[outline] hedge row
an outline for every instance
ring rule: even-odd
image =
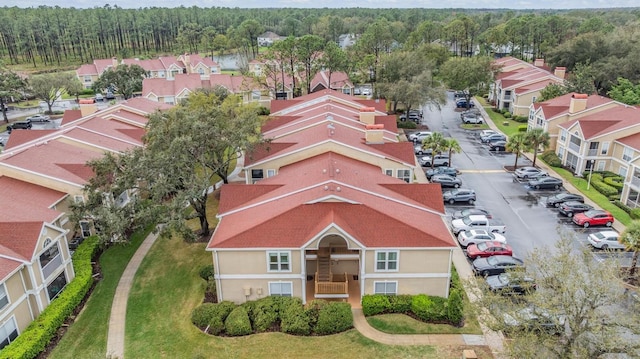
[[[614,187],[609,185],[603,181],[603,176],[599,173],[593,173],[587,175],[587,179],[590,176],[591,181],[590,182],[593,187],[599,192],[604,195],[608,197],[612,197],[617,196],[619,200],[619,193],[618,189]]]
[[[269,331],[279,331],[295,335],[325,335],[338,333],[353,327],[353,317],[349,303],[329,302],[321,300],[315,300],[304,306],[299,298],[273,296],[269,296],[256,301],[251,301],[238,305],[227,301],[219,303],[204,303],[194,309],[191,316],[192,323],[210,334],[219,335],[240,336]]]
[[[397,127],[401,129],[415,129],[417,128],[417,124],[415,122],[411,121],[397,121]]]
[[[555,167],[561,167],[562,165],[561,159],[558,156],[554,151],[555,150],[548,150],[537,156],[550,166]]]
[[[99,241],[95,235],[86,239],[76,250],[73,257],[73,265],[75,277],[38,317],[10,344],[0,351],[0,359],[30,359],[34,358],[45,349],[64,322],[81,302],[93,283],[91,262],[99,247]]]
[[[460,288],[452,288],[448,299],[436,296],[428,296],[425,294],[413,295],[384,295],[376,294],[363,296],[362,303],[363,313],[367,316],[390,313],[412,314],[421,320],[427,322],[441,323],[446,322],[457,326],[461,325],[464,317],[463,308],[463,295]]]
[[[624,210],[631,218],[632,219],[640,219],[640,208],[631,208],[626,205],[619,200],[616,200],[612,202],[618,207]]]

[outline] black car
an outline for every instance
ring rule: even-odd
[[[471,101],[472,102],[467,102],[467,100],[463,98],[456,100],[456,107],[458,108],[462,108],[473,107],[476,105]]]
[[[26,120],[24,121],[17,121],[11,124],[6,126],[6,129],[9,134],[14,130],[17,129],[31,129],[32,125],[30,120]]]
[[[550,207],[559,207],[562,203],[570,201],[584,202],[583,196],[577,194],[569,193],[561,193],[548,197],[546,201],[546,205]]]
[[[453,177],[457,176],[458,172],[457,168],[445,166],[441,166],[435,168],[426,170],[425,173],[427,179],[431,179],[432,176],[440,174],[448,175]]]
[[[503,140],[497,140],[499,141],[491,142],[489,144],[489,150],[492,151],[506,151],[506,146],[507,142]]]
[[[498,275],[506,271],[511,269],[524,268],[524,264],[522,260],[511,256],[501,255],[497,255],[484,258],[478,258],[473,261],[473,270],[476,275],[488,276],[493,275]]]
[[[546,176],[531,180],[528,183],[529,187],[536,189],[558,189],[562,187],[563,183],[561,179],[549,176]]]
[[[486,277],[486,283],[491,291],[498,292],[504,295],[521,294],[525,294],[537,289],[533,279],[519,274],[520,273],[504,273]]]
[[[559,212],[564,215],[571,218],[574,214],[579,213],[585,212],[594,208],[587,204],[577,201],[568,201],[563,203],[559,207]]]
[[[462,182],[459,178],[451,176],[444,174],[439,174],[431,177],[430,181],[433,183],[440,183],[442,188],[447,187],[459,188],[462,184]]]
[[[459,210],[461,211],[456,211],[452,214],[452,218],[455,219],[462,218],[471,215],[483,215],[490,219],[492,218],[492,216],[487,210],[480,208],[468,208],[470,209]]]

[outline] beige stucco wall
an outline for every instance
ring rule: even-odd
[[[25,299],[20,297],[22,297],[26,294],[22,281],[20,277],[21,272],[18,271],[9,278],[4,282],[6,292],[8,296],[9,300],[9,304],[4,308],[0,312],[0,317],[5,317],[9,311],[11,306],[19,301]]]
[[[410,273],[447,273],[449,269],[450,257],[451,250],[447,249],[443,250],[420,249],[414,250],[400,250],[398,256],[399,267],[397,273],[407,274]],[[366,251],[365,256],[365,273],[376,273],[375,266],[376,250],[371,249]],[[381,273],[395,273],[393,272],[378,272]]]
[[[8,314],[5,320],[8,320],[12,315],[16,317],[15,318],[19,332],[22,333],[26,328],[33,320],[31,313],[29,309],[29,305],[28,301],[24,300],[17,305],[12,312]]]
[[[533,102],[533,97],[540,98],[540,91],[535,91],[533,92],[527,93],[514,95],[511,105],[513,109],[513,115],[524,116],[528,116],[530,107]],[[515,93],[515,88],[512,92]]]
[[[223,275],[227,274],[240,275],[261,275],[269,273],[301,273],[300,250],[291,250],[290,262],[291,272],[268,272],[267,259],[267,250],[252,250],[250,251],[217,251],[218,264],[215,268],[220,270],[216,273]],[[214,263],[216,257],[214,255]]]
[[[449,279],[447,276],[442,278],[403,278],[365,279],[364,284],[364,294],[374,294],[374,282],[383,282],[388,281],[397,282],[398,294],[409,294],[413,295],[420,294],[425,294],[433,296],[447,297],[448,293]]]
[[[285,282],[292,282],[293,296],[302,298],[303,285],[304,280],[300,278],[293,279],[285,278],[280,280],[276,279],[226,279],[221,281],[221,285],[218,289],[219,295],[221,295],[223,300],[228,300],[237,303],[242,303],[251,300],[256,300],[269,295],[269,282],[276,282],[280,281]],[[251,294],[247,297],[245,294],[245,287],[251,288]],[[258,294],[260,290],[262,294]]]

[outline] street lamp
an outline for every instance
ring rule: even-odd
[[[588,159],[587,164],[589,167],[589,176],[588,181],[587,190],[589,190],[590,186],[591,179],[593,171],[593,167],[594,167],[595,160],[589,160]]]

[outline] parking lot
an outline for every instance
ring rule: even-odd
[[[424,108],[424,116],[422,123],[429,126],[429,130],[443,132],[445,137],[453,137],[457,139],[462,149],[462,153],[453,155],[451,166],[455,167],[462,173],[458,176],[462,181],[462,187],[474,189],[478,197],[475,206],[486,209],[496,218],[501,220],[506,226],[507,243],[513,248],[514,256],[525,259],[529,253],[544,248],[551,249],[561,236],[574,236],[577,249],[581,245],[590,246],[586,239],[588,234],[610,228],[602,227],[581,228],[571,222],[571,218],[563,216],[556,208],[548,208],[545,204],[547,197],[566,190],[534,190],[528,187],[526,181],[518,181],[512,174],[503,169],[505,165],[514,166],[515,154],[489,151],[487,146],[479,142],[479,131],[461,129],[459,112],[456,112],[452,94],[450,92],[450,102],[440,111]],[[594,257],[599,260],[614,257],[630,258],[631,253],[616,253],[594,250]],[[446,204],[447,214],[470,206]],[[518,166],[531,165],[531,161],[520,155]]]

